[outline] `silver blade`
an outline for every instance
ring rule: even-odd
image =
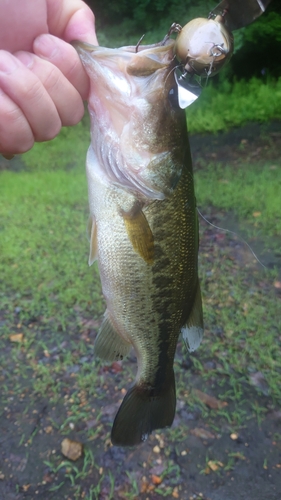
[[[196,81],[189,75],[187,73],[183,74],[179,68],[176,68],[174,72],[175,79],[178,87],[178,103],[180,108],[183,109],[187,108],[190,105],[198,98],[200,94],[202,89]]]
[[[262,14],[268,6],[271,0],[222,0],[211,12],[210,14],[221,14],[226,10],[225,17],[225,22],[227,27],[231,31],[241,28],[251,23]]]

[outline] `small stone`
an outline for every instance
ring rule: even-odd
[[[61,446],[61,451],[64,456],[69,459],[73,461],[74,461],[78,460],[81,456],[83,451],[83,446],[80,442],[69,440],[71,439],[66,438],[62,441]]]

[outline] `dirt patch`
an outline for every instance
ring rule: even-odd
[[[213,134],[200,135],[198,134],[190,136],[190,141],[193,160],[195,169],[204,166],[208,161],[213,161],[236,165],[244,162],[248,163],[255,162],[264,162],[268,160],[273,162],[280,159],[281,141],[281,125],[280,121],[269,122],[264,124],[258,123],[249,123],[241,128],[231,129],[230,131]]]
[[[233,433],[222,414],[213,409],[211,419],[206,418],[204,407],[198,403],[189,407],[188,397],[178,399],[177,413],[172,429],[154,434],[138,448],[126,449],[111,447],[109,439],[109,433],[114,415],[119,405],[120,393],[115,391],[116,374],[110,369],[104,372],[104,397],[98,402],[93,398],[87,396],[87,403],[95,413],[87,412],[81,406],[81,419],[68,418],[72,411],[62,401],[54,405],[42,396],[34,396],[26,383],[22,390],[22,397],[12,396],[13,391],[11,387],[9,400],[1,410],[0,461],[1,465],[0,494],[4,500],[43,499],[96,498],[100,499],[119,498],[160,499],[166,491],[168,498],[218,500],[250,500],[279,500],[281,489],[281,412],[273,409],[269,398],[258,393],[245,384],[244,402],[238,410],[246,416],[239,432]],[[191,361],[188,369],[179,348],[175,371],[184,370],[188,390],[198,387],[206,393],[219,397],[220,390],[213,378],[204,383]],[[61,443],[66,433],[71,438],[83,443],[85,447],[84,456],[73,464],[62,456],[60,449]],[[255,402],[267,410],[260,423],[251,415],[251,405]],[[216,370],[215,362],[211,360],[205,362],[205,371]],[[236,402],[228,402],[227,412],[235,411]],[[98,428],[93,441],[88,430]],[[126,367],[134,370],[132,359]],[[94,417],[100,410],[102,417],[98,420]],[[114,478],[114,494],[109,495]]]

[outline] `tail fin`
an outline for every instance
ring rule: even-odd
[[[148,435],[154,430],[172,425],[174,419],[176,403],[176,394],[175,387],[174,372],[172,371],[168,382],[160,393],[156,396],[151,395],[151,390],[136,384],[128,391],[118,411],[114,421],[111,436],[112,444],[118,446],[131,446],[139,444],[147,439]]]

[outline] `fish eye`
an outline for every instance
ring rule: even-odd
[[[179,108],[178,95],[178,87],[176,84],[175,86],[171,88],[168,94],[168,98],[170,103],[172,107],[177,109]]]

